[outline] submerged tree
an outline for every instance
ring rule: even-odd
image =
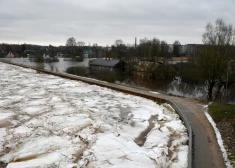
[[[198,59],[198,63],[203,76],[204,77],[206,81],[206,85],[208,93],[207,96],[209,101],[215,101],[219,95],[220,91],[226,80],[227,65],[228,63],[231,59],[232,55],[232,51],[234,47],[235,34],[235,30],[234,30],[232,25],[228,24],[227,24],[221,19],[217,19],[214,27],[211,23],[208,23],[206,27],[206,31],[203,35],[203,39],[204,47],[200,49],[200,54]],[[212,93],[217,92],[214,94]],[[217,89],[217,91],[214,90]]]
[[[76,54],[75,50],[75,46],[77,46],[76,39],[73,37],[71,37],[67,39],[66,44],[66,48],[67,46],[70,51],[70,55],[74,56]]]

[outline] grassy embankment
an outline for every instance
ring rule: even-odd
[[[216,123],[217,127],[219,130],[221,134],[223,141],[223,142],[228,153],[228,156],[231,161],[233,166],[235,167],[235,140],[234,142],[235,136],[235,105],[221,104],[214,103],[209,106],[209,110],[208,111],[211,116]]]
[[[229,122],[235,129],[235,105],[221,104],[214,103],[209,106],[209,113],[213,119],[216,123],[223,121]]]

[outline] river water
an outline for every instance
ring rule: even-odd
[[[148,80],[140,78],[136,78],[131,76],[126,76],[120,81],[117,80],[116,83],[119,83],[132,86],[141,87],[145,89],[148,89],[154,92],[160,92],[174,95],[201,99],[205,98],[206,94],[206,89],[202,86],[184,83],[179,80],[168,81],[157,79],[159,80]],[[76,66],[80,66],[89,67],[89,58],[85,58],[83,62],[65,61],[64,62],[64,58],[59,58],[59,62],[49,63],[40,63],[32,62],[27,58],[4,58],[4,60],[8,60],[8,61],[20,64],[38,67],[43,67],[44,69],[61,72],[65,73],[66,69],[70,67]]]
[[[64,61],[64,58],[59,58],[59,62],[45,63],[40,63],[32,62],[27,58],[4,58],[4,60],[8,60],[8,61],[20,64],[27,65],[31,66],[40,67],[43,65],[44,68],[48,70],[56,71],[61,72],[65,72],[67,68],[74,66],[83,66],[88,67],[89,65],[89,58],[85,58],[83,62],[68,61]]]

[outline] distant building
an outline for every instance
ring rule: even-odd
[[[169,53],[173,53],[173,44],[168,44],[168,51]]]
[[[93,53],[94,54],[92,50],[90,49],[85,49],[87,50],[83,50],[83,57],[85,58],[89,58],[93,57]]]
[[[179,45],[179,55],[182,56],[186,56],[187,54],[188,45]]]
[[[31,58],[35,58],[36,52],[33,50],[24,50],[23,56],[26,57]]]
[[[95,73],[95,72],[99,71],[100,73],[100,71],[107,72],[113,72],[118,73],[123,72],[125,65],[126,64],[122,61],[118,60],[113,60],[109,58],[104,58],[106,59],[101,58],[97,58],[99,59],[92,60],[89,64],[91,72]]]
[[[188,44],[187,47],[187,56],[193,57],[197,57],[199,55],[200,51],[204,46],[205,48],[205,45],[201,44]]]
[[[56,55],[56,57],[63,57],[64,56],[62,52],[58,52]]]
[[[9,58],[14,58],[15,57],[13,53],[11,52],[9,52],[6,57]]]

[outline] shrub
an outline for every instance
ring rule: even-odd
[[[88,69],[86,67],[82,66],[73,66],[75,67],[70,67],[66,69],[66,73],[67,73],[80,76],[86,76],[84,77],[88,76]]]

